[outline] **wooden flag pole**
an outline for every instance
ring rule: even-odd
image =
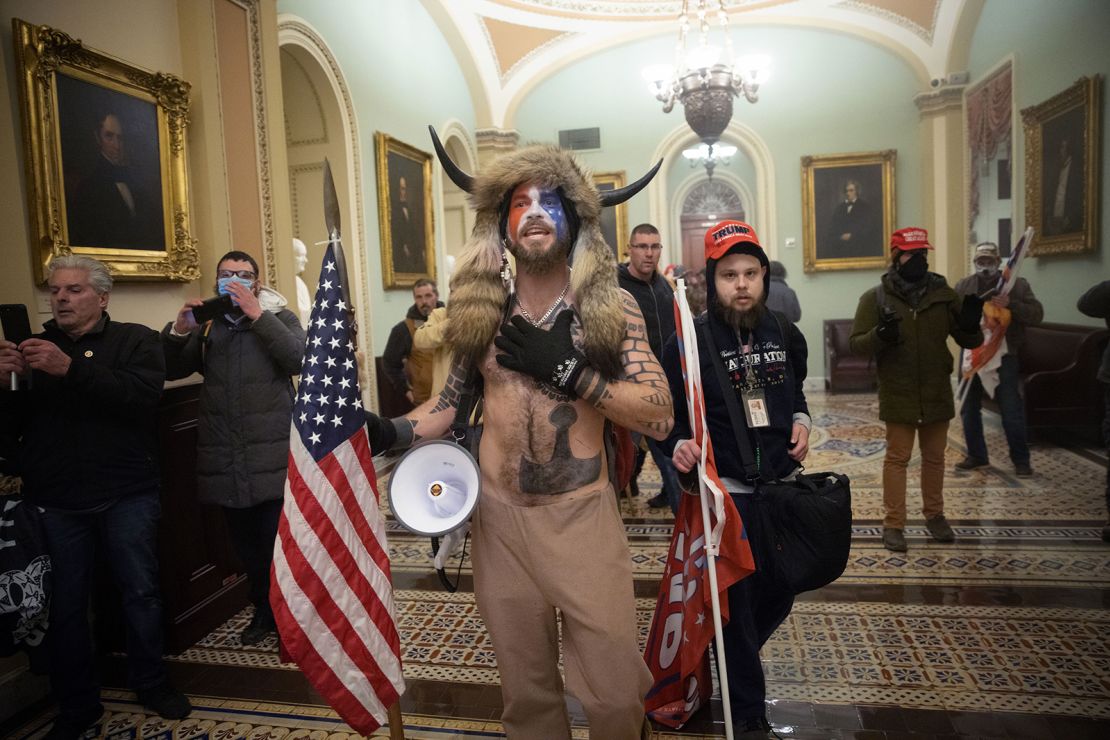
[[[388,714],[388,723],[390,731],[390,740],[405,740],[403,719],[399,700],[389,707]]]

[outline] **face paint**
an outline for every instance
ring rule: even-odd
[[[553,189],[540,189],[531,183],[525,183],[514,189],[511,198],[508,221],[508,234],[511,240],[518,243],[522,241],[526,229],[541,223],[553,232],[557,242],[566,242],[569,238],[569,226],[559,194]]]

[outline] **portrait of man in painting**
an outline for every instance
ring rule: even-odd
[[[388,156],[388,171],[391,201],[390,214],[391,243],[394,272],[424,276],[429,273],[425,229],[423,164],[391,151]]]
[[[160,167],[157,109],[154,103],[64,74],[57,74],[58,119],[67,239],[69,246],[109,249],[166,250],[162,173]]]
[[[1043,235],[1053,236],[1083,231],[1085,222],[1084,171],[1086,156],[1083,134],[1084,112],[1083,107],[1075,107],[1044,123],[1041,170],[1042,174],[1042,203]]]
[[[824,167],[814,170],[814,194],[816,225],[816,256],[818,260],[876,257],[884,254],[882,188],[882,164],[868,164],[837,167]]]

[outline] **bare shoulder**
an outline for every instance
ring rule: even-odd
[[[626,338],[631,337],[640,337],[645,336],[646,330],[645,322],[639,306],[634,297],[626,290],[621,287],[620,292],[622,307],[626,322]]]

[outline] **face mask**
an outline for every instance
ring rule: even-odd
[[[221,295],[231,295],[227,286],[232,283],[238,283],[250,291],[253,287],[253,281],[236,276],[230,276],[232,277],[220,278],[217,281],[217,292]],[[238,305],[237,301],[233,298],[233,304]]]
[[[976,265],[976,272],[981,276],[987,278],[994,278],[999,274],[999,270],[998,266],[991,264],[993,265]]]
[[[928,270],[928,266],[927,259],[923,251],[912,254],[906,262],[899,264],[897,270],[900,276],[909,283],[917,282],[925,276]]]

